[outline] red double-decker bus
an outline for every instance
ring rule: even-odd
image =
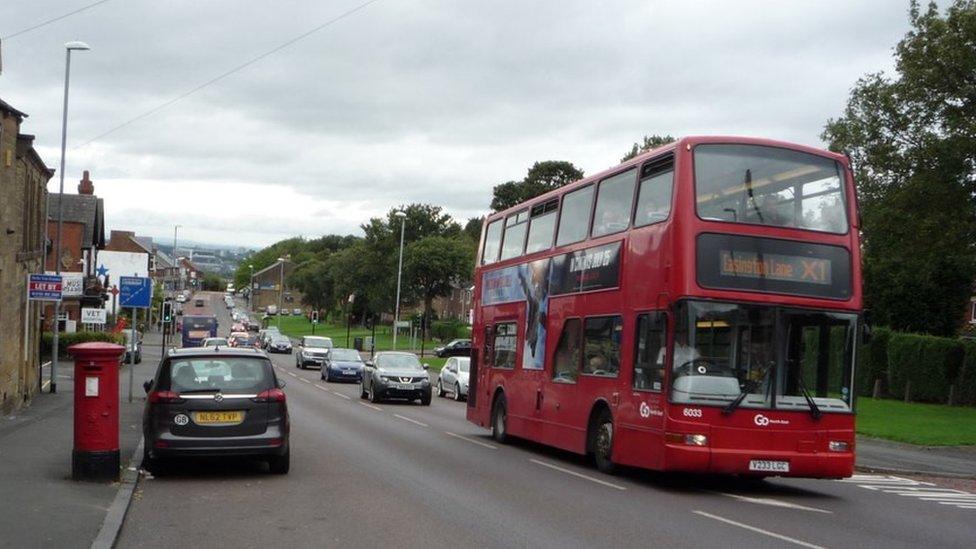
[[[621,165],[486,218],[475,277],[473,347],[467,417],[502,442],[512,435],[583,454],[592,454],[599,469],[609,472],[618,464],[667,471],[838,478],[852,475],[854,460],[854,367],[862,304],[857,206],[848,159],[828,151],[763,139],[731,137],[690,137],[641,155]]]

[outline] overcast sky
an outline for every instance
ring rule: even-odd
[[[155,114],[82,148],[80,144],[358,5],[365,0],[114,0],[4,42],[0,97],[30,115],[21,131],[37,135],[36,147],[50,167],[58,167],[65,41],[84,40],[93,51],[73,54],[66,189],[75,193],[82,169],[90,170],[97,194],[105,199],[107,229],[126,229],[168,241],[179,223],[181,238],[221,244],[262,246],[295,235],[314,237],[326,233],[359,233],[359,224],[401,203],[428,202],[441,205],[460,221],[486,212],[494,184],[521,178],[534,160],[570,160],[590,175],[615,164],[642,134],[731,134],[770,137],[818,146],[824,121],[841,113],[851,86],[863,74],[892,68],[892,46],[908,31],[907,0],[773,1],[486,1],[382,0]],[[1,0],[0,37],[88,4],[93,0]],[[57,193],[57,176],[48,187]]]

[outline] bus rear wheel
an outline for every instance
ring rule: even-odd
[[[492,437],[495,441],[503,444],[508,441],[507,424],[507,408],[504,396],[500,396],[495,403],[492,414]]]
[[[603,410],[598,416],[593,426],[593,441],[592,445],[595,463],[598,470],[607,474],[615,473],[616,467],[612,460],[612,454],[613,436],[614,428],[611,414],[607,410]]]

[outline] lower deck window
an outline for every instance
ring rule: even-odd
[[[498,368],[512,369],[515,367],[517,339],[517,324],[513,322],[495,325],[494,342],[494,356],[493,367]]]

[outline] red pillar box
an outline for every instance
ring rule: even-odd
[[[69,346],[68,351],[74,358],[74,446],[72,456],[72,477],[76,480],[118,480],[120,471],[119,428],[119,377],[120,357],[125,351],[125,346],[103,342],[89,342]]]

